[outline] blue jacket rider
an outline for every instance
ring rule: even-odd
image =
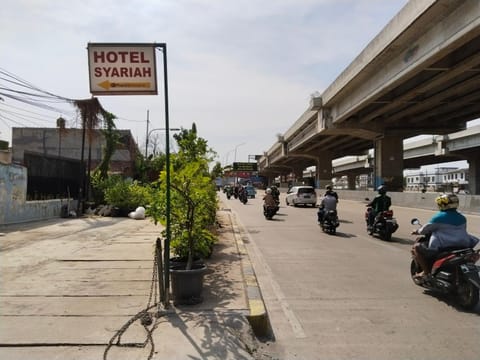
[[[419,264],[423,271],[415,276],[421,277],[429,275],[431,271],[431,264],[440,252],[449,250],[473,247],[478,243],[479,239],[467,233],[467,221],[464,215],[457,211],[459,203],[458,197],[454,194],[443,194],[435,200],[440,211],[433,216],[427,224],[426,224],[412,233],[421,235],[430,234],[430,238],[428,244],[424,242],[418,243],[414,246],[413,251]]]

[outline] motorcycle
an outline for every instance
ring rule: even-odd
[[[413,282],[417,285],[433,291],[454,296],[460,306],[467,310],[473,309],[477,304],[479,300],[480,282],[479,270],[475,264],[480,258],[480,249],[466,248],[441,252],[434,261],[432,266],[430,275],[423,278],[419,278],[415,275],[423,270],[418,263],[412,248],[412,259],[410,268],[410,272]],[[429,241],[430,233],[416,238],[415,243]],[[419,220],[415,218],[411,220],[412,225],[420,225]]]
[[[233,194],[233,190],[230,188],[229,187],[226,191],[227,200],[228,199],[230,199]]]
[[[244,204],[246,204],[248,201],[248,196],[246,191],[243,191],[239,193],[238,197],[240,201]]]
[[[322,231],[326,232],[326,233],[334,235],[336,233],[336,229],[339,225],[338,215],[336,210],[328,210],[324,215],[323,220],[320,224]]]
[[[271,206],[264,206],[263,208],[263,212],[266,219],[268,220],[272,220],[273,216],[277,213],[278,209],[277,207]]]
[[[393,233],[398,229],[398,224],[396,220],[393,216],[393,210],[384,211],[377,215],[372,226],[369,225],[370,214],[374,209],[368,205],[365,215],[365,219],[367,224],[367,230],[370,235],[377,234],[385,241],[390,241]]]

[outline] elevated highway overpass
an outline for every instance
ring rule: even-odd
[[[403,168],[418,168],[424,165],[455,161],[466,159],[474,156],[480,154],[480,125],[476,125],[468,128],[462,131],[446,135],[433,135],[427,138],[415,140],[404,144],[403,149]],[[333,160],[332,164],[334,176],[363,174],[371,171],[371,165],[374,155],[369,153],[368,155],[362,155]]]
[[[271,177],[292,172],[300,176],[307,167],[316,166],[316,179],[319,186],[331,181],[333,159],[349,156],[365,155],[374,148],[375,184],[385,183],[390,189],[401,191],[403,180],[404,156],[403,139],[426,134],[441,136],[464,130],[468,121],[480,118],[480,21],[480,0],[425,0],[408,2],[404,7],[320,96],[312,97],[308,108],[278,140],[258,161],[260,174]],[[472,193],[480,193],[480,156],[478,147],[473,146],[471,152],[461,154],[469,163],[470,172],[469,177],[473,182]]]

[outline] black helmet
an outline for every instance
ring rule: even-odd
[[[385,185],[382,185],[377,188],[378,193],[383,195],[384,194],[386,193],[386,189]]]
[[[325,189],[328,190],[332,191],[330,190],[332,190],[332,186],[329,184],[327,185],[326,185]]]

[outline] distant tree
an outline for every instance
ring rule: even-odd
[[[211,162],[214,159],[215,153],[212,149],[208,147],[208,144],[206,140],[200,137],[198,137],[197,132],[196,124],[194,122],[190,130],[182,128],[179,133],[174,134],[173,136],[177,143],[179,149],[178,153],[181,154],[182,158],[186,161],[194,161],[201,158],[207,160],[207,163]]]
[[[214,179],[218,178],[223,176],[223,168],[220,162],[217,161],[213,167],[210,173],[211,178]]]

